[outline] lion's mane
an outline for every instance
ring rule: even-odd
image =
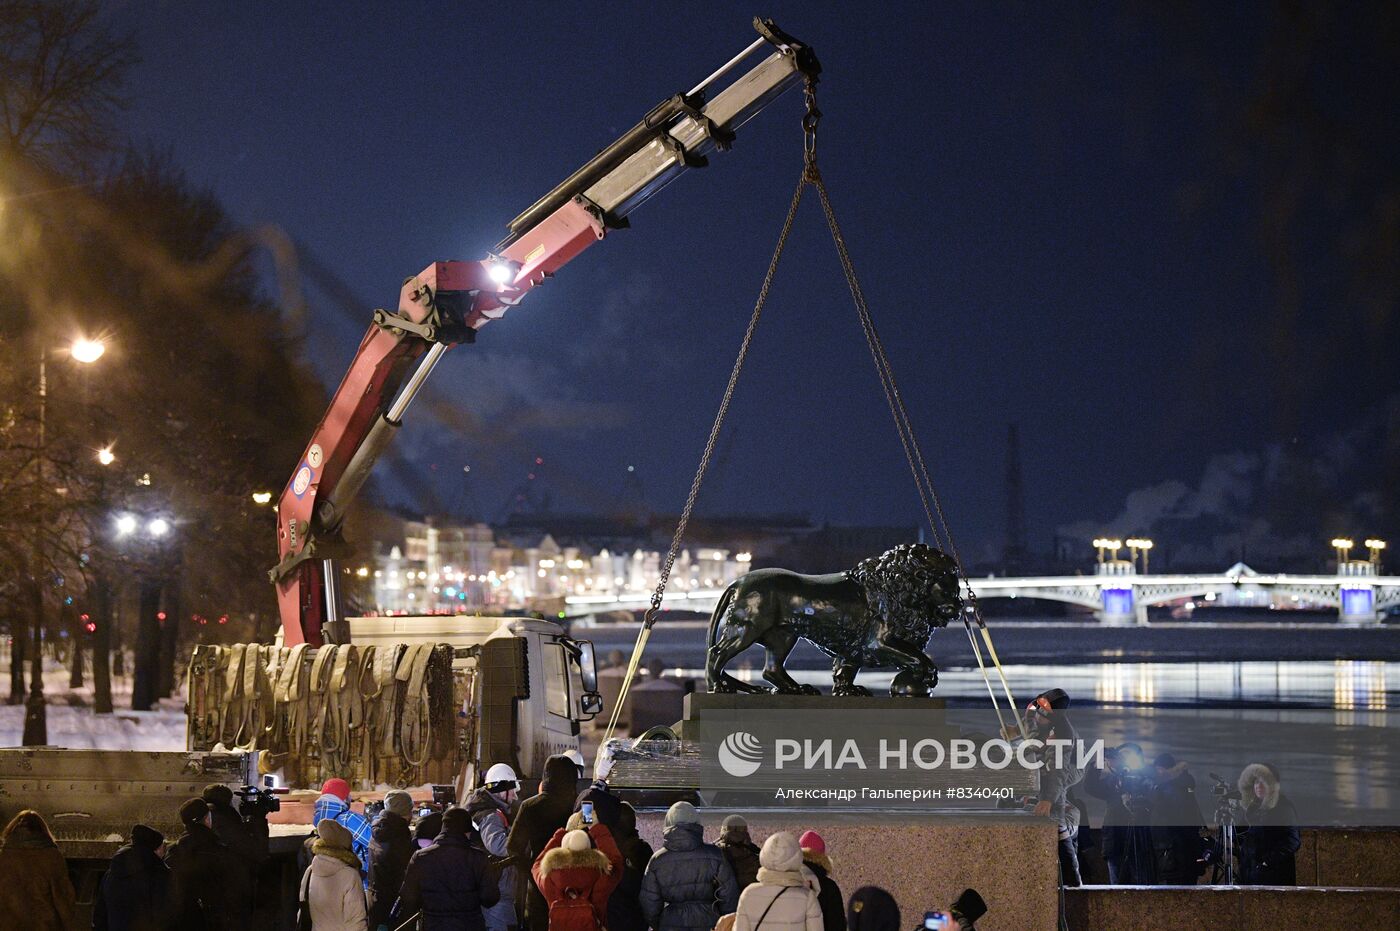
[[[949,556],[925,543],[897,545],[878,556],[862,560],[847,575],[863,588],[869,609],[876,616],[881,617],[906,636],[909,641],[922,647],[927,641],[934,627],[945,627],[962,609],[956,562]],[[930,605],[942,605],[947,613],[943,616],[931,611]]]

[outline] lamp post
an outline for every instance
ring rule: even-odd
[[[1339,575],[1344,573],[1348,557],[1347,555],[1354,544],[1352,539],[1341,537],[1332,539],[1331,544],[1337,553],[1337,571]]]
[[[1369,560],[1373,565],[1375,574],[1381,575],[1381,563],[1382,553],[1387,545],[1385,541],[1375,538],[1367,538],[1364,543],[1368,550]]]
[[[35,521],[31,573],[31,608],[33,615],[33,627],[30,688],[27,698],[22,744],[26,746],[41,746],[47,744],[46,701],[44,696],[42,651],[44,602],[44,568],[46,560],[45,527],[47,493],[46,484],[47,410],[48,386],[47,382],[48,346],[40,345],[38,374],[38,443],[35,463],[37,480]],[[69,343],[68,352],[73,361],[83,364],[93,364],[105,353],[104,341],[80,336]]]
[[[1125,541],[1125,545],[1129,548],[1134,563],[1140,553],[1142,558],[1142,574],[1148,574],[1148,567],[1149,551],[1153,548],[1154,544],[1152,540],[1144,538],[1130,538]]]

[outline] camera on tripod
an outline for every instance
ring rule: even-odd
[[[1211,772],[1210,776],[1213,782],[1212,793],[1219,803],[1234,801],[1242,801],[1242,797],[1237,787],[1232,786],[1216,774]]]
[[[244,785],[234,794],[238,801],[238,810],[240,815],[245,821],[254,817],[266,818],[270,814],[280,810],[280,802],[273,790],[251,785]]]

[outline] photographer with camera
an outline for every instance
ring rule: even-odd
[[[1163,753],[1154,759],[1153,766],[1156,775],[1150,798],[1153,840],[1156,857],[1156,872],[1159,883],[1169,885],[1195,885],[1199,872],[1198,858],[1201,847],[1200,831],[1203,821],[1196,794],[1196,781],[1183,761],[1178,761],[1171,753]]]
[[[218,840],[228,847],[233,855],[233,859],[243,871],[246,885],[252,894],[251,905],[256,911],[261,901],[259,893],[261,873],[270,860],[270,846],[267,816],[279,806],[278,800],[252,786],[244,787],[238,795],[238,804],[235,808],[235,794],[226,784],[212,784],[204,787],[201,798],[208,804],[212,829]]]
[[[1238,787],[1244,801],[1247,826],[1239,831],[1240,883],[1254,885],[1297,886],[1295,855],[1301,844],[1297,813],[1293,803],[1282,791],[1278,772],[1270,764],[1256,763],[1245,767],[1238,780]]]
[[[1154,853],[1149,823],[1152,781],[1146,774],[1145,760],[1138,744],[1126,743],[1104,753],[1105,768],[1093,770],[1085,777],[1085,789],[1091,795],[1103,800],[1108,808],[1103,821],[1102,840],[1103,851],[1111,885],[1155,885]]]
[[[1078,886],[1082,884],[1077,854],[1077,836],[1081,818],[1078,808],[1069,803],[1067,796],[1071,787],[1081,782],[1085,774],[1072,753],[1054,754],[1046,748],[1035,754],[1043,765],[1039,770],[1039,790],[1034,810],[1036,815],[1053,817],[1057,825],[1061,885]],[[1024,719],[1027,731],[1032,737],[1043,742],[1053,740],[1077,741],[1078,736],[1066,713],[1070,703],[1069,695],[1063,689],[1053,688],[1038,695],[1027,707]]]

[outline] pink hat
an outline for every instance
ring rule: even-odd
[[[805,851],[811,851],[824,854],[826,851],[826,846],[822,837],[814,831],[808,830],[801,835],[799,839],[799,846]]]
[[[343,801],[348,802],[350,794],[350,788],[348,783],[345,779],[339,778],[331,778],[324,782],[321,791],[323,795],[327,794],[337,796]]]

